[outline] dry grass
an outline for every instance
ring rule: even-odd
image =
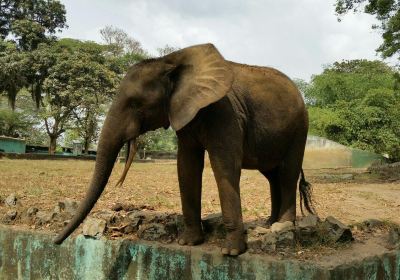
[[[24,207],[34,206],[44,210],[53,208],[57,202],[66,198],[80,200],[84,197],[94,166],[94,162],[71,160],[60,161],[32,160],[17,160],[1,159],[0,164],[0,195],[3,199],[11,193],[16,193]],[[313,185],[318,214],[322,217],[332,215],[347,223],[359,222],[368,218],[377,218],[400,223],[400,183],[389,183],[355,182],[356,181],[330,183],[322,182],[314,177],[328,170],[306,170],[306,175]],[[114,187],[123,169],[123,164],[117,163],[104,193],[98,202],[96,209],[109,208],[117,201],[141,205],[145,204],[153,206],[157,211],[180,212],[180,200],[176,169],[176,163],[172,161],[162,161],[154,163],[135,163],[129,173],[123,187]],[[270,196],[267,180],[257,171],[243,170],[241,180],[241,190],[243,217],[248,220],[260,217],[265,218],[270,214]],[[220,212],[220,207],[217,188],[210,166],[205,167],[203,179],[202,215]],[[5,206],[0,204],[0,216],[8,210]],[[333,172],[340,173],[340,169]],[[344,173],[350,172],[344,169]]]

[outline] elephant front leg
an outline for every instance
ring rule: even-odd
[[[239,185],[240,179],[241,167],[240,160],[234,156],[236,154],[225,151],[210,151],[210,161],[218,187],[223,219],[227,234],[225,242],[222,246],[221,252],[225,255],[236,256],[246,251],[246,247],[242,217]]]
[[[204,150],[197,148],[191,148],[181,144],[178,147],[178,172],[180,192],[181,196],[182,210],[184,218],[184,224],[185,228],[183,233],[178,239],[178,243],[181,245],[196,245],[204,242],[204,234],[201,225],[201,198],[202,178],[202,174],[204,166]]]

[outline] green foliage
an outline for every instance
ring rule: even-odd
[[[386,155],[393,160],[400,160],[400,144],[398,140],[400,136],[399,123],[400,115],[398,108],[400,108],[400,100],[396,88],[396,76],[394,71],[381,62],[356,60],[337,63],[325,69],[323,73],[313,77],[311,84],[306,87],[305,94],[311,102],[309,104],[310,133],[325,137],[343,144]]]
[[[0,0],[0,93],[6,93],[8,97],[11,107],[14,108],[16,96],[23,87],[29,87],[38,107],[40,103],[42,86],[48,66],[42,58],[43,53],[39,52],[34,52],[40,45],[49,44],[55,40],[54,33],[62,28],[66,27],[65,8],[58,0]],[[44,53],[45,57],[48,53]]]
[[[357,12],[362,11],[368,14],[374,15],[380,23],[378,26],[374,25],[373,28],[379,28],[382,32],[383,44],[376,50],[381,53],[383,57],[390,57],[399,52],[400,48],[400,2],[393,0],[336,0],[336,12],[339,16],[351,11]]]
[[[57,0],[0,0],[0,38],[4,39],[10,34],[14,36],[20,48],[24,50],[32,50],[41,42],[45,41],[49,34],[53,34],[62,28],[66,27],[65,7]]]
[[[48,54],[54,60],[50,59],[53,63],[47,70],[47,76],[43,82],[43,89],[44,95],[42,108],[40,109],[40,113],[45,123],[47,132],[50,138],[54,141],[68,128],[73,126],[83,138],[86,148],[94,140],[98,126],[97,125],[98,120],[101,113],[101,104],[106,103],[113,96],[118,85],[119,79],[116,73],[108,69],[105,58],[101,55],[103,51],[103,47],[92,42],[83,42],[76,40],[62,40],[50,48]]]
[[[0,135],[4,135],[12,137],[16,137],[25,138],[29,144],[35,144],[44,145],[47,141],[46,133],[43,130],[40,124],[40,120],[34,108],[33,102],[29,95],[29,92],[23,91],[18,97],[18,105],[15,110],[11,110],[7,105],[5,98],[0,98]]]
[[[17,112],[12,110],[8,108],[0,109],[0,135],[3,135],[11,137],[26,137],[28,128],[32,125],[30,121],[28,116],[22,112]]]
[[[126,72],[129,67],[138,62],[149,57],[148,53],[143,49],[139,41],[130,36],[123,30],[113,26],[107,26],[100,30],[101,37],[105,43],[104,47],[106,51],[108,62],[109,68],[115,72],[121,75]]]
[[[326,106],[334,103],[339,100],[350,101],[356,99],[363,98],[368,91],[375,88],[377,89],[386,88],[392,89],[395,83],[394,74],[394,70],[381,61],[355,60],[336,62],[324,69],[323,74],[312,77],[312,86],[306,89],[305,92],[306,100],[315,105],[320,106]]]
[[[176,151],[177,147],[177,140],[175,132],[171,128],[165,129],[160,128],[154,131],[150,131],[145,134],[140,136],[137,141],[139,151],[143,149],[154,151]]]
[[[16,48],[15,44],[10,42],[6,42],[0,39],[1,40],[0,45],[0,94],[4,92],[7,96],[11,106],[13,109],[15,106],[15,99],[17,94],[23,87],[27,85],[26,70],[26,65],[28,60],[26,54],[19,52]]]

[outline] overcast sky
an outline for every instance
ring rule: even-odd
[[[375,22],[372,16],[361,14],[349,14],[342,18],[342,22],[338,22],[334,12],[334,0],[185,0],[60,0],[66,5],[68,29],[59,36],[88,40],[101,41],[99,30],[107,25],[112,25],[120,28],[142,43],[143,47],[151,53],[157,54],[156,49],[167,44],[181,48],[200,43],[211,42],[218,48],[225,58],[237,62],[274,67],[284,72],[292,78],[310,79],[311,75],[321,73],[323,65],[344,59],[355,59],[360,58],[379,59],[375,51],[381,41],[380,33],[371,29],[371,25]]]

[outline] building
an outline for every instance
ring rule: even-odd
[[[24,154],[26,149],[26,143],[25,139],[14,138],[5,136],[0,136],[0,152],[7,153],[13,153]]]

